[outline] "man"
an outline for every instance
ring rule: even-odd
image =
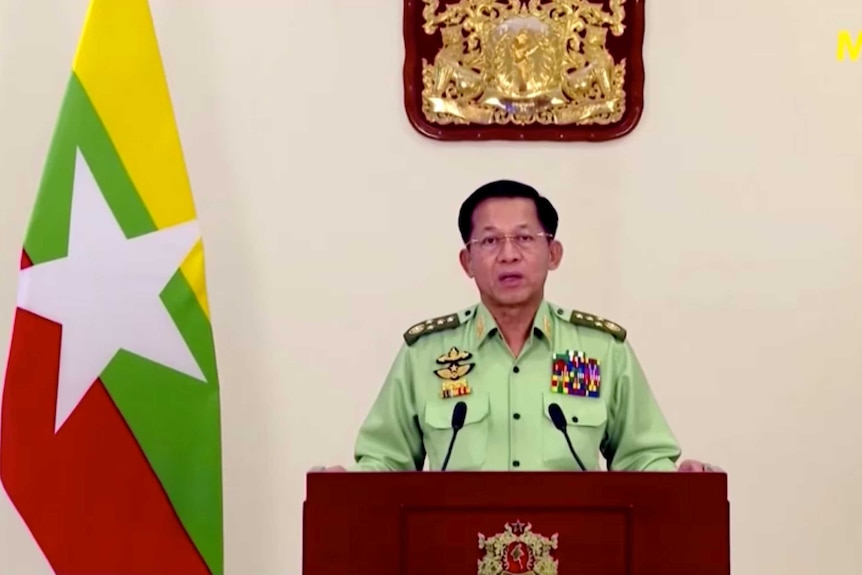
[[[354,471],[395,471],[422,470],[427,456],[430,469],[467,470],[599,470],[602,455],[609,470],[676,471],[680,449],[660,410],[622,327],[595,315],[561,307],[545,300],[544,288],[548,272],[558,268],[564,251],[555,236],[559,218],[552,204],[531,187],[514,181],[496,181],[480,187],[462,204],[458,224],[464,244],[459,263],[478,288],[481,302],[458,312],[420,322],[405,332],[405,341],[359,433],[355,449]],[[682,471],[710,471],[716,468],[689,460],[678,468]],[[460,427],[452,449],[453,416]],[[338,465],[327,471],[344,471]]]

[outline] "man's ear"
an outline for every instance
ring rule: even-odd
[[[467,276],[472,279],[474,276],[472,269],[472,265],[470,255],[467,249],[463,248],[459,253],[459,260],[462,268]]]
[[[559,241],[554,239],[555,240],[551,240],[549,247],[549,270],[556,270],[559,266],[561,262],[563,255],[563,246]]]

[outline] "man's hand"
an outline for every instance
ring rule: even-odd
[[[706,463],[701,462],[694,460],[685,460],[679,465],[678,470],[680,472],[713,472],[724,473],[724,471],[719,467]]]
[[[323,466],[315,466],[310,469],[310,472],[346,472],[346,469],[342,466],[330,466],[329,467]]]

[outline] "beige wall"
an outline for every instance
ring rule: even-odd
[[[550,196],[561,211],[565,264],[552,277],[548,295],[562,304],[605,314],[626,326],[687,456],[711,460],[730,470],[734,575],[862,573],[859,543],[862,539],[862,364],[859,353],[862,311],[862,63],[838,64],[834,55],[838,28],[862,29],[862,5],[856,0],[733,3],[715,0],[651,0],[648,5],[646,114],[633,135],[608,145],[438,144],[413,133],[401,108],[401,1],[159,0],[152,2],[208,251],[209,290],[223,384],[226,563],[228,573],[299,574],[304,470],[315,464],[348,462],[356,431],[400,342],[400,334],[411,322],[469,304],[475,292],[457,268],[455,215],[460,202],[476,185],[497,177],[523,178]],[[15,296],[19,250],[85,11],[87,0],[0,0],[0,348],[6,348]],[[51,573],[5,495],[0,495],[0,574],[38,575]]]

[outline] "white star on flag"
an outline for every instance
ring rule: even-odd
[[[83,155],[77,150],[67,257],[35,265],[21,271],[17,306],[62,325],[62,335],[55,426],[57,432],[118,351],[122,349],[204,381],[205,377],[160,298],[160,294],[199,239],[199,227],[196,220],[130,239],[126,238],[104,197]]]

